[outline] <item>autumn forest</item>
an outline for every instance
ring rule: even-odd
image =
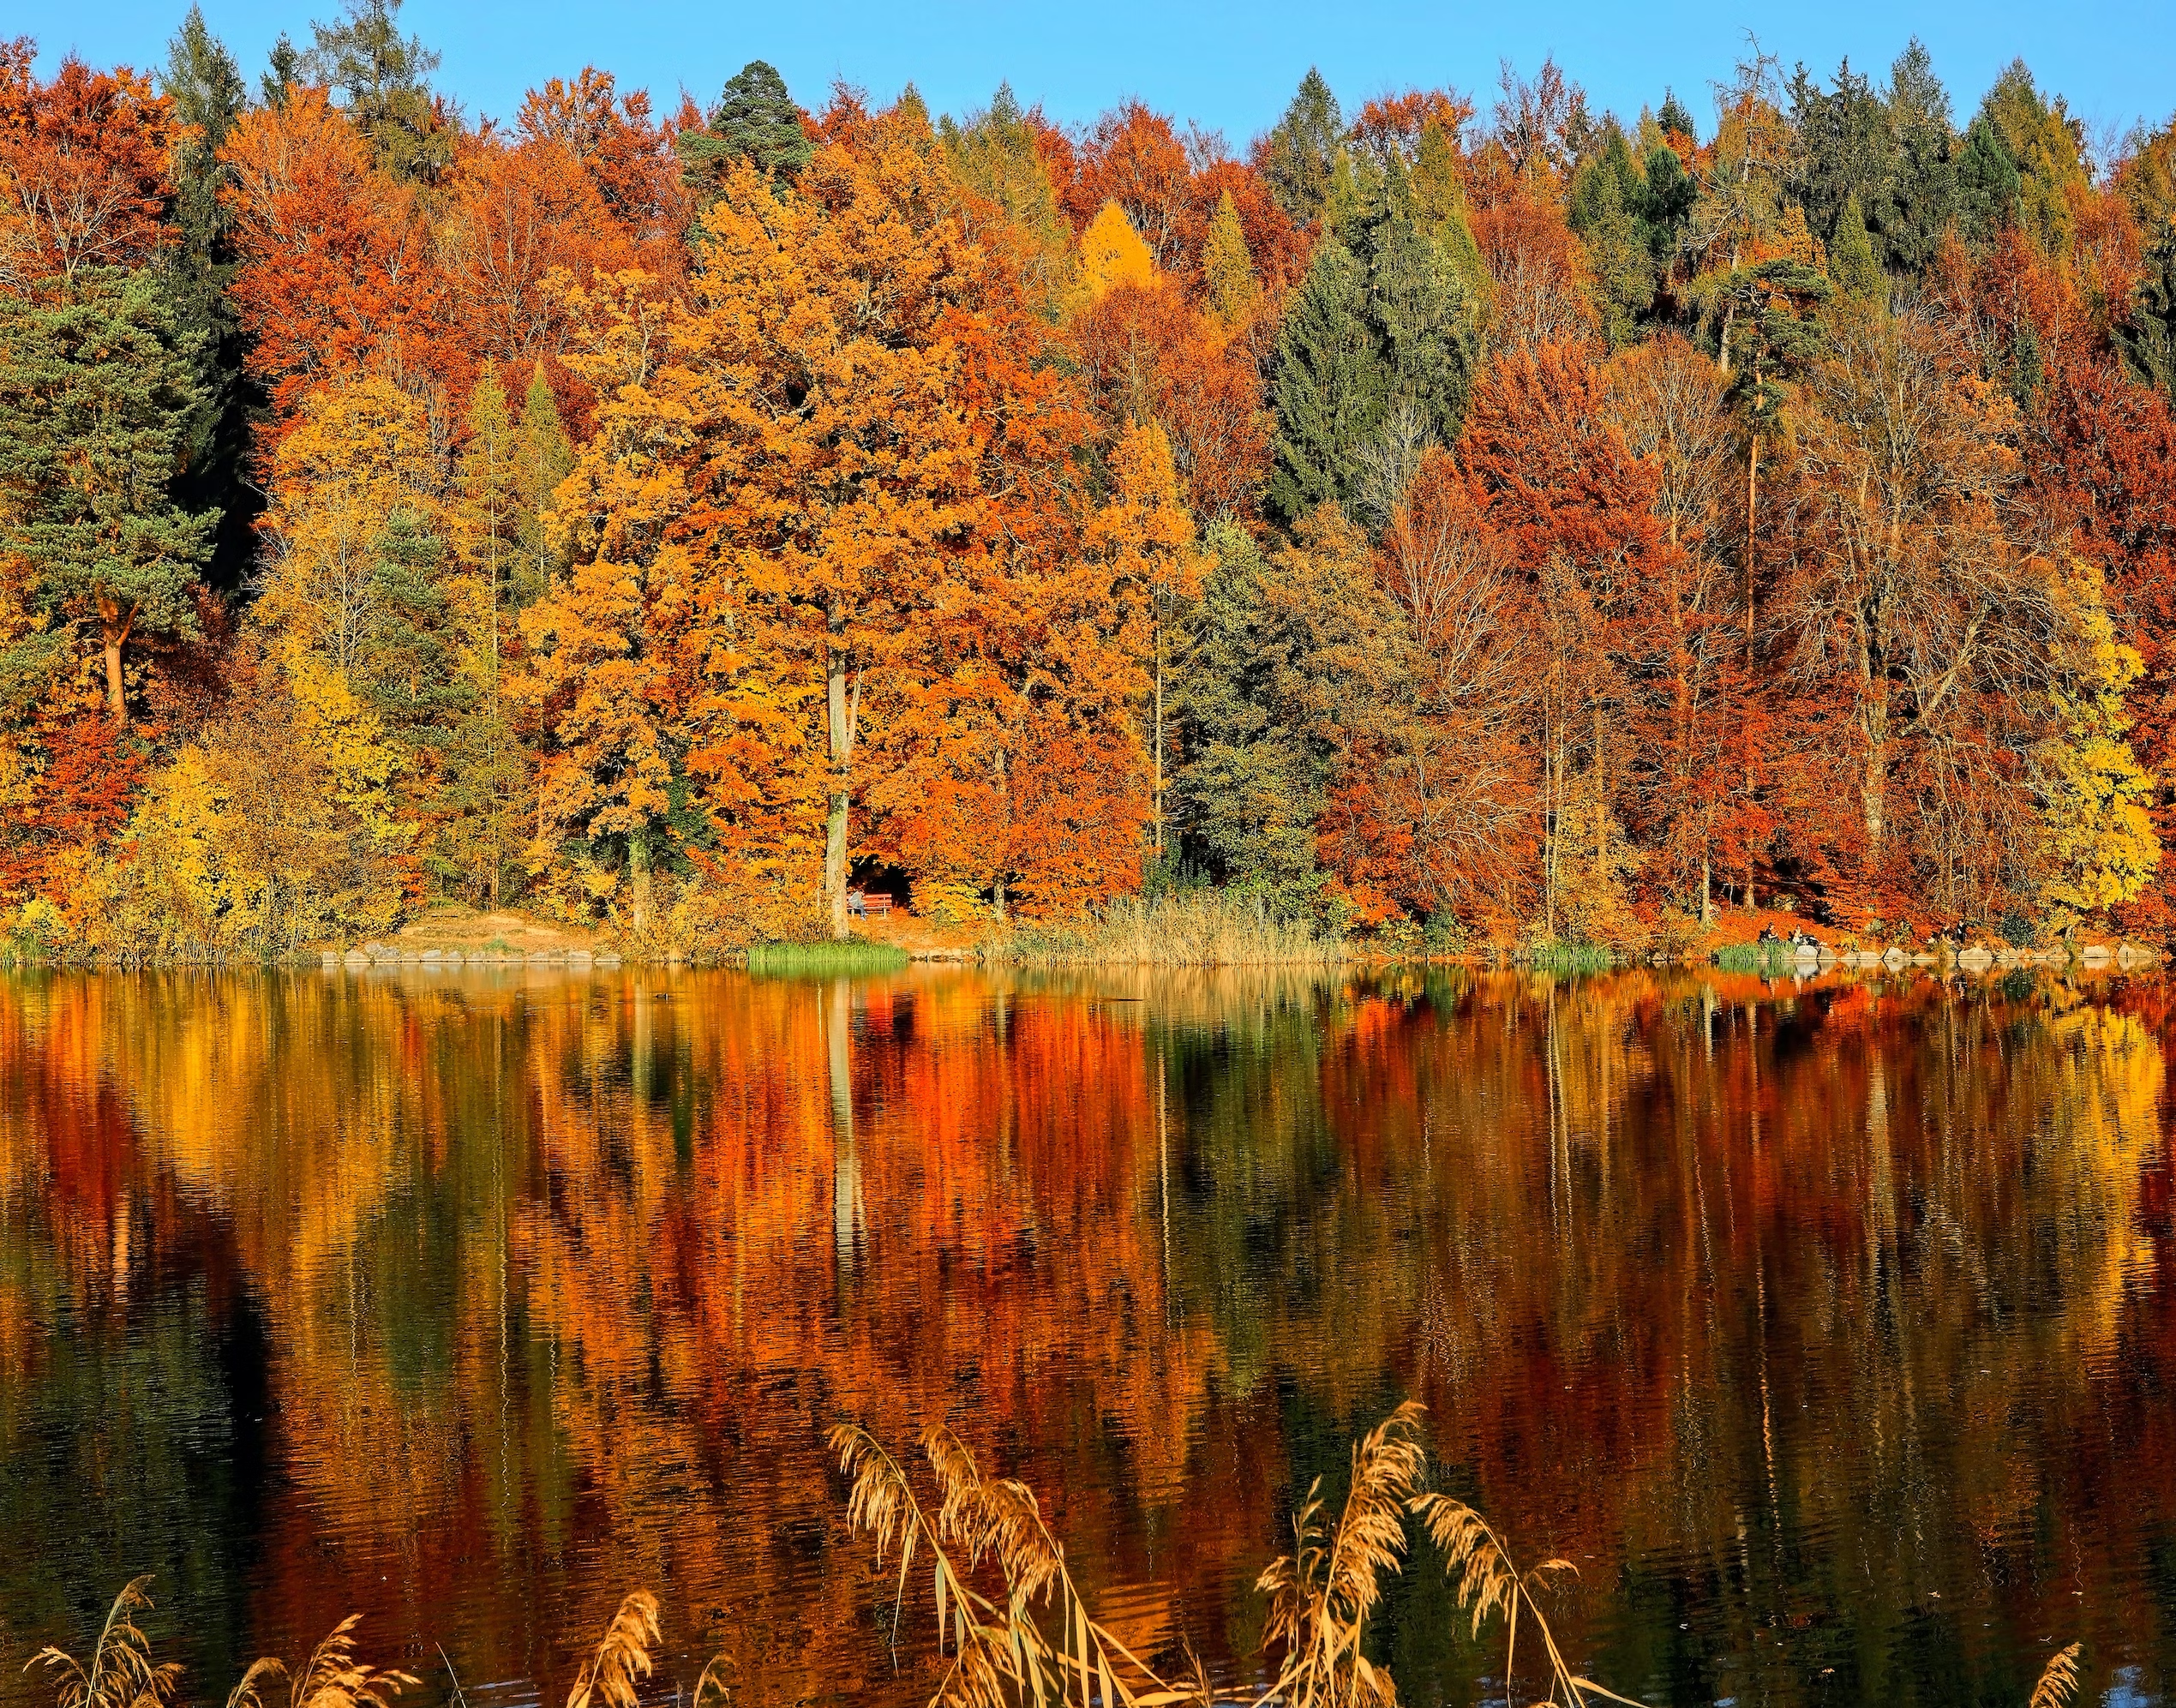
[[[763,62],[676,110],[572,66],[504,117],[465,112],[390,0],[351,0],[249,77],[195,11],[138,66],[39,65],[31,40],[0,45],[0,937],[24,954],[116,958],[269,956],[363,940],[446,900],[569,921],[648,953],[842,934],[862,888],[963,930],[1079,919],[1118,897],[1216,889],[1319,931],[1399,947],[1684,946],[1728,909],[1771,907],[1875,939],[1962,930],[2024,944],[2087,928],[2176,938],[2176,122],[2096,139],[2020,61],[1968,105],[1915,44],[1884,72],[1782,65],[1750,42],[1725,84],[1660,90],[1639,114],[1596,112],[1566,68],[1505,66],[1494,89],[1415,88],[1348,105],[1316,75],[1243,143],[1128,101],[1068,128],[1001,88],[974,112],[788,87]]]

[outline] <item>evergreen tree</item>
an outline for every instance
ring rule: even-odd
[[[1966,235],[1977,242],[1987,243],[2017,218],[2023,183],[2016,162],[1998,127],[1983,113],[1975,117],[1956,156],[1955,201],[1958,219]]]
[[[1645,237],[1649,250],[1659,267],[1666,267],[1679,248],[1681,239],[1699,197],[1699,182],[1687,171],[1675,150],[1659,144],[1647,152],[1640,195],[1631,208]]]
[[[1848,58],[1840,64],[1829,89],[1823,90],[1800,66],[1790,85],[1792,119],[1799,143],[1791,174],[1790,194],[1802,208],[1810,231],[1825,243],[1835,240],[1847,201],[1857,203],[1863,232],[1866,208],[1886,207],[1896,168],[1894,141],[1886,106],[1866,77],[1852,73]]]
[[[207,27],[200,7],[194,6],[169,46],[168,64],[159,84],[183,133],[173,153],[175,242],[163,252],[165,285],[175,325],[195,350],[192,376],[198,405],[189,426],[175,497],[188,511],[219,513],[207,571],[212,584],[227,591],[238,590],[248,572],[261,500],[247,476],[251,408],[258,399],[244,373],[245,341],[225,293],[236,267],[229,214],[219,195],[230,173],[217,158],[230,129],[248,107],[247,87],[232,57]]]
[[[1656,292],[1656,264],[1649,234],[1632,210],[1644,201],[1645,187],[1622,130],[1611,120],[1604,126],[1604,141],[1574,176],[1567,208],[1569,223],[1585,244],[1592,269],[1594,293],[1607,340],[1613,350],[1625,347],[1636,338],[1638,324],[1651,309]]]
[[[539,363],[532,370],[514,443],[516,465],[513,487],[517,509],[515,539],[519,552],[508,593],[517,608],[525,609],[540,600],[551,585],[561,560],[548,523],[553,494],[575,466],[575,452],[560,417],[555,399]]]
[[[1387,378],[1386,401],[1410,407],[1435,443],[1448,444],[1455,438],[1480,357],[1477,315],[1454,267],[1441,243],[1410,218],[1386,219],[1369,234],[1368,313]]]
[[[1884,292],[1885,282],[1855,193],[1847,198],[1830,247],[1830,275],[1837,288],[1851,297],[1868,301],[1878,300]]]
[[[2126,318],[2110,330],[2126,370],[2141,384],[2158,387],[2176,404],[2176,221],[2163,220],[2145,255],[2141,275]]]
[[[776,182],[789,182],[809,163],[814,150],[801,124],[800,112],[780,74],[766,62],[755,59],[728,81],[708,115],[704,131],[682,133],[678,147],[692,176],[704,183],[716,183],[731,160],[746,158]]]
[[[372,546],[369,621],[361,645],[358,690],[389,733],[411,750],[444,747],[459,716],[476,704],[476,687],[459,668],[458,614],[449,591],[450,558],[444,540],[411,510],[395,511]]]
[[[2060,97],[2051,104],[2041,97],[2026,65],[2020,58],[2005,69],[1986,96],[1980,111],[1999,134],[2018,174],[2017,218],[2042,249],[2053,253],[2067,243],[2073,226],[2068,192],[2086,183],[2082,127],[2070,117]]]
[[[1956,205],[1956,173],[1951,157],[1957,143],[1947,93],[1933,73],[1927,49],[1915,38],[1893,64],[1885,104],[1894,147],[1885,205],[1869,215],[1870,230],[1879,229],[1881,258],[1889,268],[1908,274],[1920,274],[1929,265],[1953,216]]]
[[[1071,292],[1076,269],[1072,230],[1058,204],[1052,180],[1036,145],[1036,132],[1008,84],[1001,84],[987,109],[956,123],[948,116],[939,123],[938,131],[954,174],[962,184],[1001,209],[1013,232],[1028,239],[1027,272],[1046,315],[1055,319]]]
[[[1335,238],[1321,242],[1286,313],[1277,345],[1270,390],[1278,421],[1269,490],[1270,504],[1290,523],[1296,523],[1323,503],[1340,501],[1350,492],[1358,472],[1357,451],[1378,429],[1388,402],[1388,379],[1368,315],[1368,277],[1362,261]]]
[[[1263,144],[1260,165],[1274,201],[1295,222],[1305,224],[1322,218],[1331,201],[1337,166],[1345,155],[1345,123],[1338,101],[1317,69],[1310,68],[1282,118]]]
[[[375,165],[396,178],[433,183],[453,161],[453,139],[436,111],[428,79],[441,62],[439,54],[424,47],[418,36],[402,37],[397,23],[403,0],[346,0],[340,20],[332,24],[312,22],[315,46],[300,58],[300,69],[313,81],[344,93],[346,113],[371,147]]]
[[[191,375],[198,348],[177,327],[156,274],[86,274],[69,295],[40,302],[0,293],[0,552],[15,556],[27,572],[30,601],[51,625],[93,632],[102,650],[109,710],[118,722],[127,719],[123,650],[130,641],[153,632],[195,632],[194,596],[219,513],[190,514],[174,501],[171,484],[198,405]]]
[[[302,75],[302,57],[287,34],[283,31],[268,53],[267,68],[260,78],[261,102],[267,107],[280,108],[286,105],[288,92]]]
[[[1235,327],[1244,321],[1261,297],[1244,233],[1228,189],[1221,195],[1204,243],[1202,272],[1209,308],[1226,328]]]
[[[1656,116],[1657,123],[1666,136],[1672,134],[1681,135],[1695,142],[1699,140],[1696,123],[1689,111],[1677,100],[1673,91],[1666,87],[1665,99],[1662,107]]]

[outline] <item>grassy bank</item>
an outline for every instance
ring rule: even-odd
[[[746,953],[750,973],[768,976],[830,977],[890,973],[907,968],[912,959],[906,950],[889,944],[854,939],[801,943],[753,944]]]
[[[1152,900],[1136,896],[1118,897],[1079,925],[1023,927],[987,946],[986,958],[1028,966],[1086,965],[1226,966],[1334,963],[1348,953],[1344,938],[1319,932],[1310,921],[1280,919],[1259,898],[1204,889]]]

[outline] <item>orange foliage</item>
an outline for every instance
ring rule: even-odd
[[[45,277],[72,280],[89,267],[135,267],[147,262],[166,235],[167,154],[172,140],[169,101],[153,92],[149,78],[133,71],[94,72],[71,53],[47,84],[36,81],[30,41],[0,42],[0,285],[20,289]]]

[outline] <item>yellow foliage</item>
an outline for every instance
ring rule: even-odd
[[[2143,671],[2139,653],[2118,640],[2105,605],[2101,575],[2097,566],[2078,561],[2056,587],[2056,605],[2069,632],[2058,650],[2065,677],[2052,696],[2062,733],[2037,743],[2033,752],[2042,807],[2044,873],[2041,903],[2057,930],[2073,929],[2082,917],[2131,899],[2161,864],[2161,849],[2149,812],[2154,779],[2138,763],[2125,735],[2131,724],[2124,707],[2124,692]]]
[[[363,376],[313,393],[276,456],[266,525],[275,544],[274,564],[255,611],[258,626],[278,642],[283,658],[314,653],[342,672],[354,673],[367,635],[373,596],[373,546],[396,512],[407,511],[428,526],[439,522],[441,473],[423,405],[382,378]]]
[[[1152,255],[1116,202],[1106,202],[1081,236],[1080,282],[1088,302],[1097,301],[1122,283],[1146,286],[1154,284],[1156,272]]]

